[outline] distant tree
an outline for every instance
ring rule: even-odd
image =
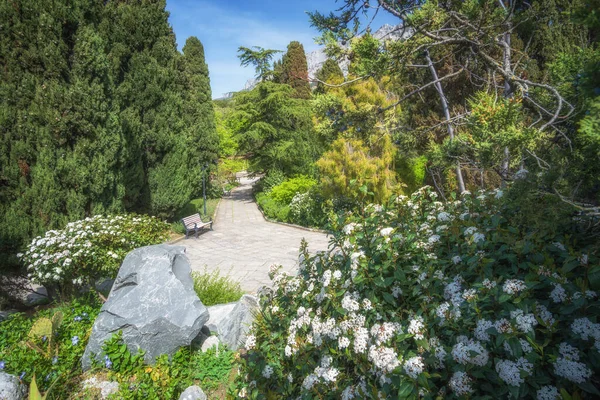
[[[263,80],[267,80],[272,76],[271,62],[275,54],[280,53],[280,50],[265,49],[258,46],[254,46],[251,48],[240,46],[238,49],[238,57],[240,60],[242,66],[255,65],[256,78],[261,81]]]
[[[252,170],[263,172],[278,169],[288,176],[311,173],[313,169],[313,164],[320,154],[319,147],[314,131],[311,112],[311,102],[307,100],[294,98],[294,91],[289,85],[279,84],[272,82],[263,82],[251,91],[238,93],[234,98],[234,111],[230,117],[230,124],[240,146],[240,151],[246,153],[250,158],[250,166]]]
[[[314,92],[320,94],[325,93],[326,89],[325,83],[332,83],[333,80],[336,83],[343,81],[344,77],[343,73],[339,65],[335,60],[328,58],[324,63],[321,68],[317,73],[315,77],[317,81],[317,86]]]
[[[311,91],[308,79],[308,69],[305,51],[302,44],[296,41],[292,41],[288,46],[287,50],[282,59],[282,71],[280,79],[280,82],[290,85],[294,90],[294,97],[306,99],[311,98]]]

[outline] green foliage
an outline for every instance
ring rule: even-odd
[[[395,163],[398,180],[404,184],[403,192],[406,194],[410,194],[424,185],[426,176],[426,169],[428,161],[427,156],[408,157],[398,156]]]
[[[198,384],[207,391],[213,390],[224,384],[231,372],[233,361],[233,352],[226,349],[215,350],[211,349],[204,353],[200,351],[191,351],[187,348],[180,349],[170,358],[166,355],[157,356],[155,364],[151,366],[143,364],[143,353],[132,355],[122,340],[120,331],[106,342],[103,347],[104,365],[97,366],[108,372],[109,379],[119,382],[119,399],[177,399],[183,390],[194,384]]]
[[[278,83],[287,84],[293,88],[293,97],[304,99],[309,99],[311,96],[311,91],[308,79],[308,69],[305,51],[302,44],[297,41],[291,41],[287,48],[287,51],[282,58],[281,67],[281,71],[279,72]]]
[[[318,143],[316,143],[311,116],[311,105],[309,100],[294,98],[294,91],[290,86],[271,82],[263,82],[251,91],[238,93],[234,98],[234,111],[231,116],[231,123],[240,146],[241,151],[250,155],[250,169],[254,171],[267,171],[277,169],[281,170],[286,176],[292,176],[296,174],[306,174],[312,172],[312,164],[318,156],[319,152]]]
[[[514,211],[523,205],[515,203],[512,194],[495,191],[468,194],[443,204],[429,187],[408,196],[396,197],[384,206],[369,206],[361,213],[346,213],[333,220],[335,250],[327,254],[311,257],[306,249],[298,275],[288,275],[278,268],[270,271],[275,290],[262,294],[260,316],[255,320],[247,357],[241,360],[238,390],[253,398],[339,398],[352,394],[356,398],[533,398],[547,391],[562,392],[566,398],[595,398],[599,395],[595,373],[600,367],[598,348],[598,298],[600,262],[598,242],[579,231],[585,223],[561,223],[553,232],[521,224]],[[553,211],[549,208],[537,210],[540,216]]]
[[[277,201],[270,197],[268,193],[260,192],[255,195],[256,201],[258,205],[265,215],[268,218],[282,222],[289,222],[288,219],[290,211],[289,205],[281,203]]]
[[[30,244],[24,254],[20,254],[23,262],[28,268],[30,279],[40,284],[59,288],[64,294],[68,294],[73,287],[85,284],[93,285],[98,278],[114,277],[126,254],[138,247],[165,242],[168,236],[169,225],[153,217],[130,214],[101,217],[101,215],[69,223],[64,229],[47,231],[44,237],[36,237]]]
[[[95,318],[100,310],[101,305],[94,294],[87,297],[76,299],[69,303],[61,304],[54,308],[42,310],[30,317],[22,313],[13,314],[6,320],[0,323],[0,361],[4,362],[4,372],[18,376],[24,373],[22,380],[29,384],[35,374],[36,380],[39,391],[46,392],[47,397],[58,399],[67,398],[74,392],[81,379],[81,367],[80,360],[82,356]],[[50,320],[59,314],[63,316],[62,323],[55,328],[53,338],[46,335],[30,337],[29,333],[39,320]],[[52,351],[46,351],[49,341],[53,342]]]
[[[266,176],[260,179],[255,186],[256,191],[260,192],[263,191],[268,194],[272,189],[274,187],[284,182],[286,178],[283,172],[279,170],[275,169],[269,171]]]
[[[308,191],[317,184],[317,181],[304,175],[302,175],[294,178],[288,179],[277,185],[271,188],[269,195],[274,200],[284,204],[290,204],[295,195],[300,193],[304,193]]]
[[[344,76],[342,71],[338,64],[334,59],[328,58],[323,64],[320,70],[317,72],[316,77],[320,82],[318,82],[315,91],[316,94],[322,94],[326,92],[328,88],[322,82],[330,84],[336,84],[340,83],[344,80]]]
[[[251,48],[240,46],[238,49],[238,57],[240,60],[242,66],[255,65],[256,78],[260,80],[264,80],[269,78],[272,72],[270,66],[271,61],[275,54],[280,53],[280,50],[263,49],[262,47],[254,46]]]
[[[379,149],[375,148],[370,151],[361,140],[354,139],[346,140],[341,138],[332,143],[332,149],[324,154],[322,158],[316,163],[320,171],[321,177],[321,186],[326,197],[333,198],[341,197],[358,201],[368,201],[378,203],[386,202],[394,189],[395,181],[392,166],[395,150],[388,135],[384,135],[378,144]],[[374,155],[370,152],[382,154],[380,156]]]
[[[59,0],[51,3],[23,0],[0,5],[0,18],[6,22],[0,40],[2,55],[0,62],[0,184],[0,253],[11,262],[1,267],[16,264],[13,255],[35,236],[91,215],[136,211],[169,217],[198,193],[202,163],[216,159],[218,140],[215,130],[207,68],[201,43],[195,38],[189,38],[182,55],[178,52],[163,0],[144,2],[100,2]]]
[[[215,270],[212,272],[208,272],[205,268],[205,272],[193,272],[192,276],[194,283],[194,290],[204,305],[209,306],[213,305],[233,302],[239,300],[244,293],[239,282],[235,282],[228,276],[221,276],[219,270]]]
[[[318,186],[314,186],[308,191],[303,193],[299,193],[294,196],[289,205],[289,219],[291,223],[307,227],[324,228],[327,222],[327,217],[323,209],[324,203],[324,199],[320,193],[320,189]]]

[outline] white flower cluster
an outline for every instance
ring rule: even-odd
[[[489,352],[484,348],[480,342],[470,339],[459,342],[455,345],[451,351],[453,358],[457,363],[465,365],[469,363],[475,365],[482,366],[486,365],[489,359]]]
[[[42,284],[52,282],[59,283],[67,281],[71,281],[76,284],[82,282],[82,274],[87,278],[111,268],[117,268],[119,262],[127,252],[136,247],[151,244],[138,235],[139,228],[143,228],[141,232],[148,232],[154,226],[165,231],[161,235],[166,235],[166,224],[162,225],[158,220],[152,217],[127,215],[107,216],[98,215],[86,219],[68,223],[63,230],[49,230],[43,237],[39,236],[32,240],[24,254],[17,254],[27,266],[29,277],[33,282]]]
[[[562,399],[562,397],[556,387],[547,385],[549,386],[544,386],[539,389],[536,394],[536,396],[537,400],[558,400]]]
[[[454,373],[449,382],[450,389],[458,396],[466,395],[473,392],[473,388],[471,386],[472,380],[467,373],[462,371],[459,371]]]
[[[515,310],[510,313],[512,319],[516,320],[516,325],[521,332],[526,333],[533,332],[534,327],[537,325],[537,321],[534,315],[530,313],[531,314],[526,314],[521,310]]]
[[[418,375],[422,373],[425,367],[422,357],[418,356],[409,359],[405,362],[403,368],[406,374],[411,378],[416,379]]]
[[[533,371],[533,364],[526,359],[522,357],[515,362],[510,360],[501,360],[497,362],[495,367],[496,371],[501,379],[509,385],[518,387],[525,381],[521,376],[521,371],[529,374]]]
[[[513,295],[519,294],[522,291],[526,290],[527,288],[524,281],[516,279],[510,279],[506,280],[503,286],[503,291],[508,294]]]
[[[369,349],[368,358],[373,364],[375,368],[385,373],[389,373],[393,371],[396,367],[400,365],[397,354],[394,349],[388,347],[382,346],[378,346],[372,345]]]
[[[415,339],[419,340],[424,338],[425,328],[425,326],[423,322],[423,318],[420,316],[416,316],[409,321],[408,333],[414,335]]]

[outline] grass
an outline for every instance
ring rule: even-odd
[[[244,293],[239,282],[235,282],[228,276],[221,276],[218,270],[209,273],[205,268],[204,272],[193,272],[192,275],[194,282],[194,288],[198,296],[204,305],[207,306],[232,302],[239,300]]]

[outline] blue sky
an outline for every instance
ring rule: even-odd
[[[246,81],[254,76],[254,67],[240,67],[236,52],[239,46],[258,46],[271,49],[285,50],[290,41],[295,40],[302,42],[306,51],[311,51],[319,47],[313,42],[318,32],[311,27],[306,11],[330,12],[341,5],[334,0],[220,0],[167,0],[167,9],[170,13],[170,21],[176,35],[179,48],[183,46],[189,36],[197,36],[204,45],[206,58],[209,68],[213,98],[218,98],[224,93],[242,89]],[[395,24],[397,20],[390,17],[378,17],[374,24],[375,29],[385,23]]]

